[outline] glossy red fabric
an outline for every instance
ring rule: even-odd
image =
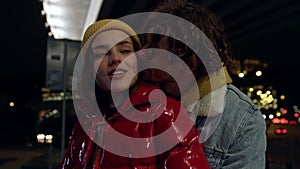
[[[126,113],[126,118],[118,112],[113,115],[101,129],[101,135],[96,136],[97,132],[95,124],[99,124],[101,120],[101,116],[94,116],[83,121],[77,121],[74,126],[71,138],[64,158],[59,168],[64,169],[82,169],[86,168],[105,169],[156,169],[160,168],[175,169],[208,169],[209,166],[203,150],[202,145],[199,141],[199,133],[193,125],[191,120],[184,110],[180,112],[182,109],[180,102],[168,97],[166,106],[163,106],[161,96],[152,94],[149,102],[149,94],[158,87],[154,85],[146,83],[141,83],[134,93],[130,95],[130,99],[126,100],[119,110]],[[111,134],[113,130],[133,138],[141,138],[145,140],[145,144],[137,144],[132,140],[111,139]],[[141,158],[135,158],[133,154],[144,153],[144,155],[156,153],[157,150],[162,148],[175,141],[177,144],[167,151],[154,156],[145,156]],[[97,138],[101,139],[101,145],[117,150],[122,154],[126,154],[126,156],[121,156],[110,152],[101,146],[97,146],[93,140],[98,143]],[[167,129],[171,132],[167,135],[162,137],[158,140],[153,136],[164,133]],[[81,108],[84,114],[89,114],[89,109],[87,105],[83,104]],[[149,119],[147,123],[132,121],[131,117],[137,119],[145,119],[145,117]],[[184,131],[186,126],[191,126],[186,134]],[[82,128],[81,124],[85,124],[84,129],[88,127],[87,131]],[[174,123],[177,117],[181,118],[178,122]],[[86,133],[93,137],[92,140]]]

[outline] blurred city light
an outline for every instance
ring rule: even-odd
[[[262,71],[256,71],[255,75],[256,73],[256,76],[262,76]]]
[[[239,73],[238,77],[239,76],[241,78],[242,78],[246,75],[243,73]]]
[[[53,135],[38,134],[37,135],[37,142],[40,143],[44,143],[51,144],[53,141]]]
[[[283,135],[287,134],[287,129],[283,128],[279,128],[275,130],[275,133],[278,134],[283,134]]]
[[[46,143],[50,144],[51,143],[52,143],[53,136],[51,135],[46,135],[45,138]]]
[[[14,107],[15,105],[15,103],[14,102],[10,102],[9,105],[10,107]]]
[[[43,134],[37,134],[37,142],[40,143],[44,143],[45,141],[45,135]]]
[[[282,108],[281,111],[283,114],[287,114],[287,110]]]
[[[280,120],[277,118],[273,118],[272,121],[274,124],[280,124]]]

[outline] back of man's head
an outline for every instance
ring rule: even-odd
[[[218,53],[224,65],[229,65],[231,61],[231,51],[230,46],[225,36],[224,30],[224,26],[219,16],[205,8],[194,2],[191,2],[187,0],[165,0],[158,4],[158,5],[151,9],[151,12],[158,12],[170,14],[180,17],[190,22],[200,29],[209,39],[212,43],[215,49]]]

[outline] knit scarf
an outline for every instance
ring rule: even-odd
[[[208,116],[208,114],[213,115],[213,114],[222,112],[224,107],[225,98],[219,96],[225,96],[226,86],[224,85],[232,83],[232,79],[230,77],[226,68],[227,67],[222,67],[219,71],[215,72],[210,75],[205,76],[197,80],[197,83],[196,83],[186,91],[182,97],[182,101],[188,111],[192,113],[191,117],[192,116],[194,115],[195,116],[190,118],[194,119],[197,116]],[[194,92],[197,91],[199,92]]]

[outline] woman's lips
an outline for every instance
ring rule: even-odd
[[[112,71],[111,75],[119,75],[125,72],[122,70],[118,70],[113,72]]]
[[[124,76],[127,71],[123,69],[115,69],[111,71],[110,71],[108,75],[111,77],[116,78],[120,78]]]

